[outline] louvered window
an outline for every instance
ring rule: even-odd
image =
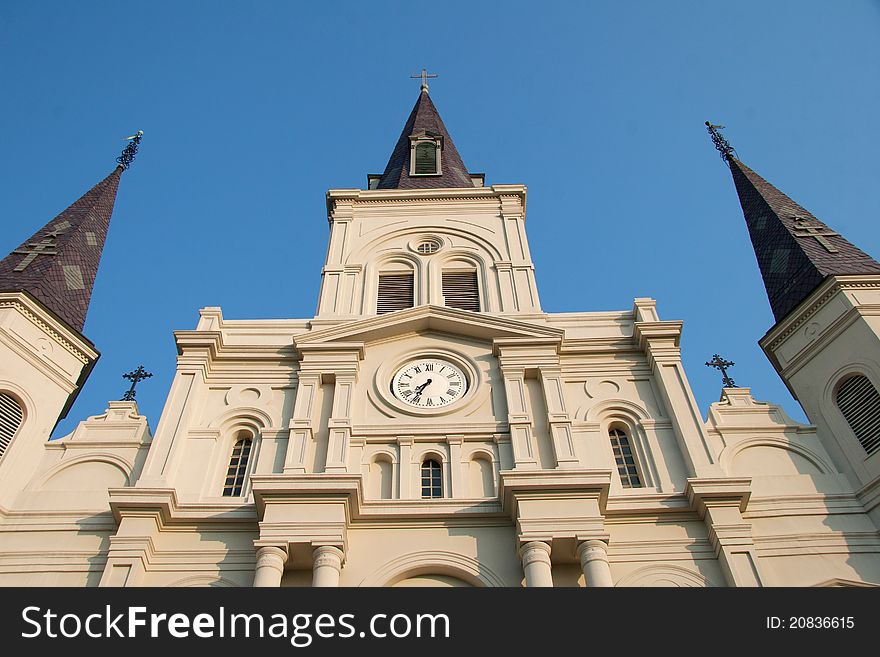
[[[243,490],[252,448],[253,440],[249,435],[241,438],[235,443],[228,468],[223,491],[223,496],[240,496]]]
[[[409,308],[414,306],[414,275],[409,273],[380,274],[378,287],[377,314],[383,314]]]
[[[0,457],[4,454],[21,424],[23,417],[23,412],[21,407],[15,399],[7,394],[0,392]]]
[[[839,386],[836,397],[837,404],[852,430],[867,453],[872,454],[880,448],[880,395],[869,379],[863,375],[857,375],[848,378]]]
[[[480,311],[478,280],[476,271],[465,271],[463,272],[443,272],[442,279],[443,294],[446,306],[463,310]]]
[[[610,429],[609,435],[621,483],[624,488],[636,488],[642,486],[636,462],[629,439],[625,432],[619,429]]]
[[[414,173],[418,175],[437,174],[437,148],[434,142],[418,143],[415,148],[415,160]]]

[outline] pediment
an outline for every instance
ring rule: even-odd
[[[562,341],[564,330],[534,324],[508,318],[432,305],[424,305],[417,307],[324,328],[295,338],[295,346],[306,346],[331,345],[335,343],[368,343],[407,333],[434,332],[456,335],[491,342],[497,339],[513,339],[549,341]]]

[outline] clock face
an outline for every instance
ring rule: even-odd
[[[466,377],[458,367],[445,360],[433,358],[411,360],[399,370],[393,378],[391,386],[393,395],[399,400],[413,407],[430,409],[446,406],[462,398],[467,390],[468,385]]]

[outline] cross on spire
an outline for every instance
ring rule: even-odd
[[[813,237],[830,253],[837,253],[840,251],[825,237],[839,236],[839,234],[817,222],[811,222],[808,218],[797,215],[793,215],[795,232],[795,237]]]
[[[707,366],[715,368],[721,371],[722,375],[723,386],[726,388],[733,388],[737,387],[733,379],[727,374],[727,369],[735,365],[734,362],[725,360],[718,354],[714,354],[711,361],[705,363]]]
[[[23,271],[40,255],[57,255],[57,241],[59,234],[65,231],[70,227],[70,223],[66,221],[60,222],[38,242],[28,242],[20,248],[12,252],[13,254],[26,255],[12,271],[19,272]]]
[[[420,74],[410,76],[411,79],[416,79],[421,78],[421,90],[428,92],[428,87],[427,78],[437,78],[439,74],[430,74],[423,68]]]
[[[136,370],[122,375],[124,379],[127,379],[131,381],[131,386],[127,392],[123,396],[122,401],[135,401],[135,388],[138,382],[152,376],[152,373],[147,372],[141,364]]]

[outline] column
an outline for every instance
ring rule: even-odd
[[[344,554],[339,548],[332,546],[318,546],[313,552],[313,587],[338,587]]]
[[[607,554],[608,544],[603,540],[587,540],[580,544],[577,551],[583,571],[586,587],[610,587],[614,586]]]
[[[287,550],[278,546],[261,546],[257,548],[257,556],[254,582],[253,587],[280,587],[285,564],[287,560]]]
[[[519,551],[524,570],[526,587],[553,587],[550,556],[551,550],[550,544],[540,541],[533,541],[523,545]]]

